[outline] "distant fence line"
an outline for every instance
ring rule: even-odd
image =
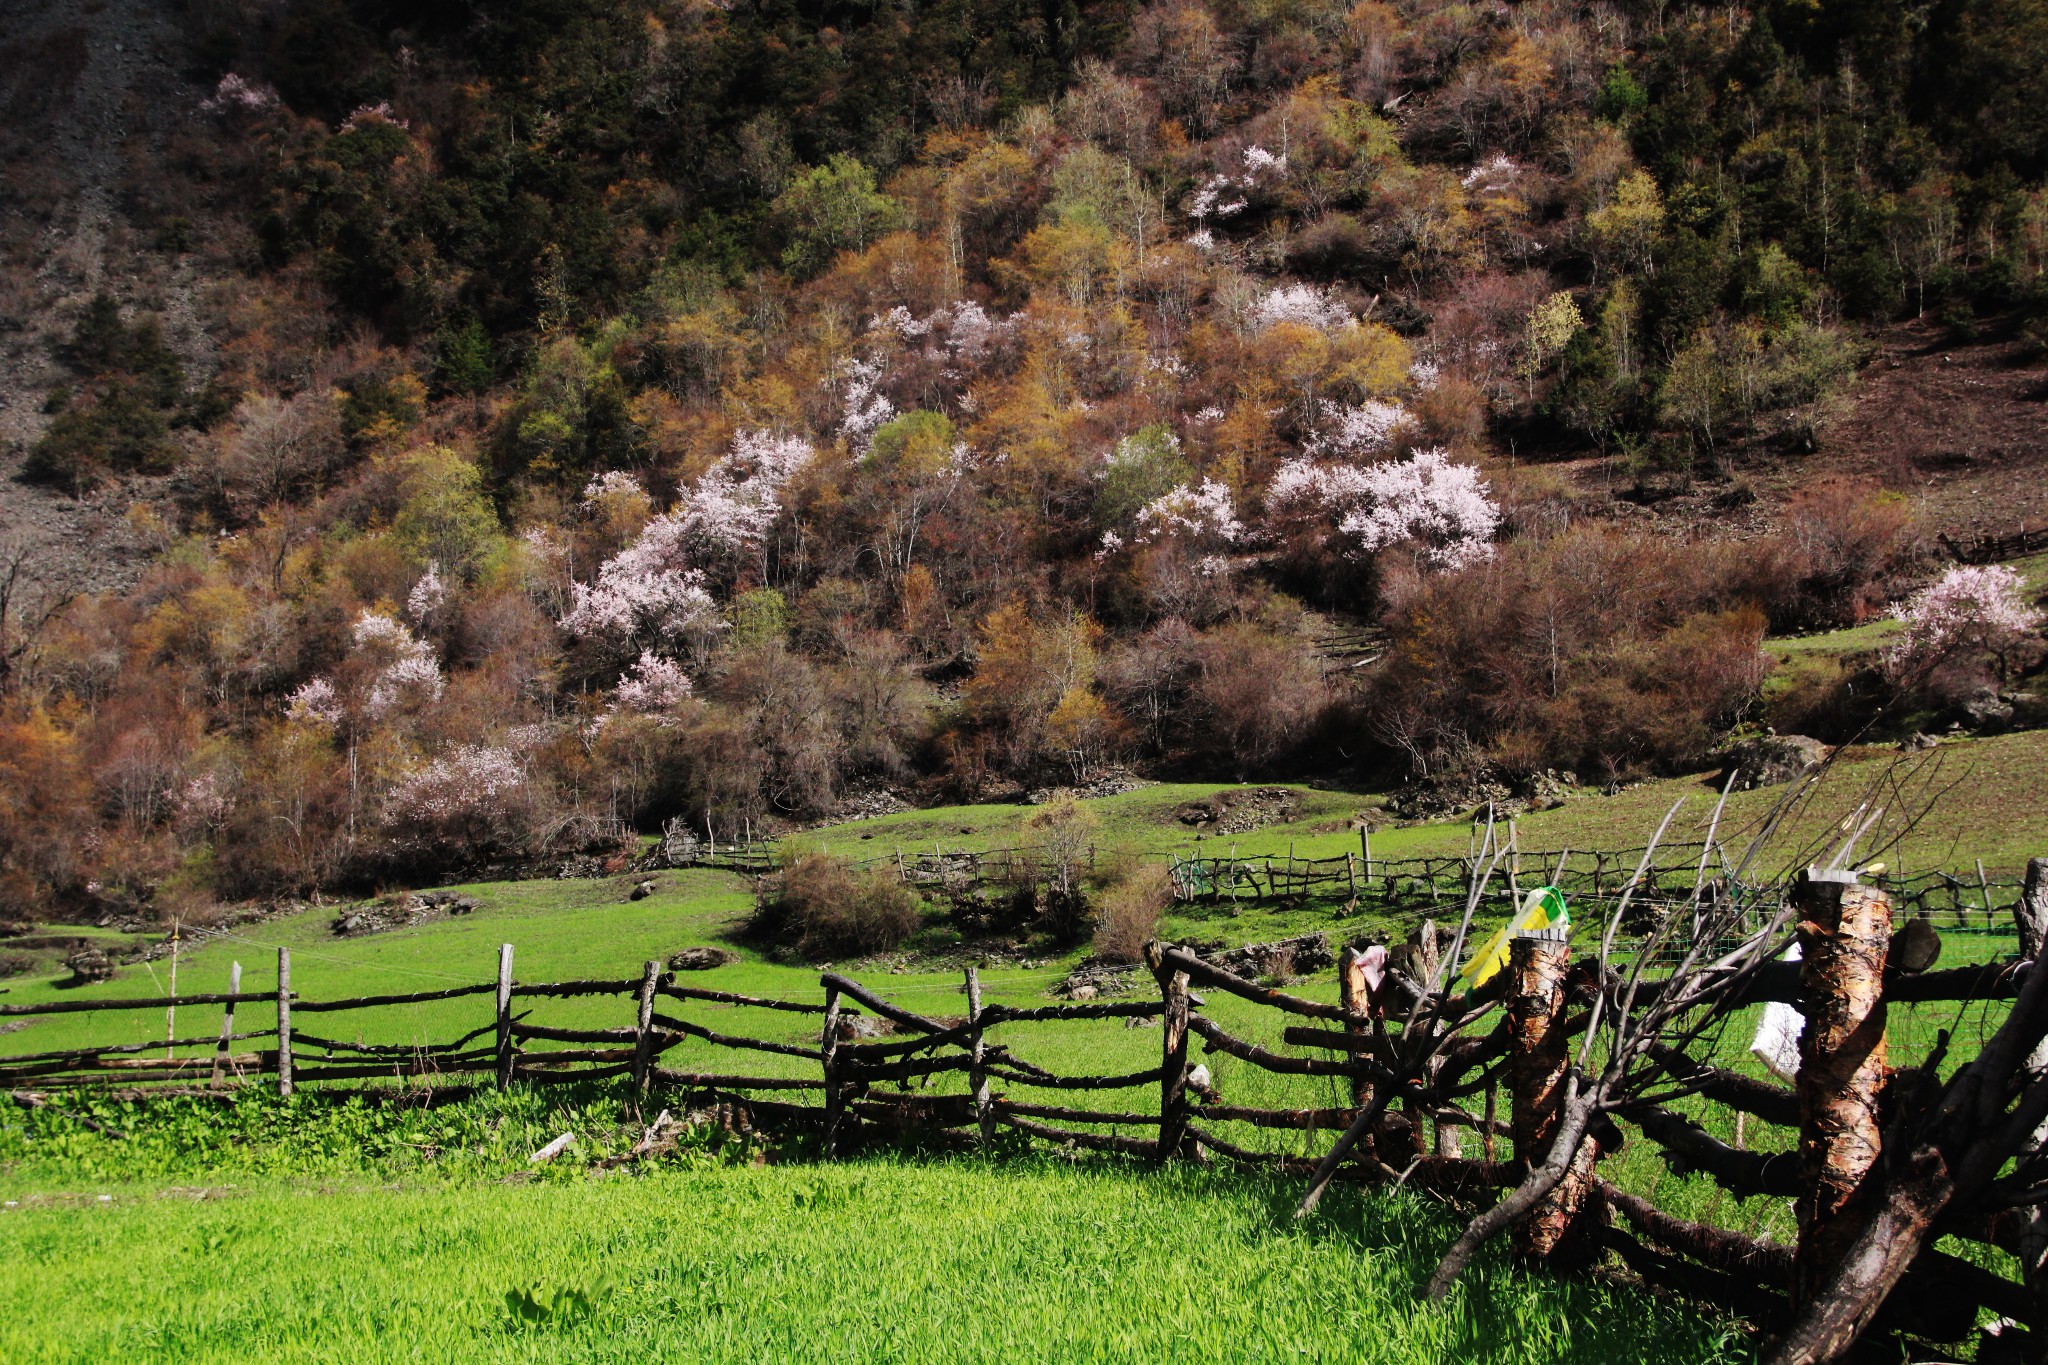
[[[1981,536],[1967,542],[1958,542],[1944,532],[1937,537],[1943,547],[1956,562],[1967,564],[1990,564],[2024,557],[2048,549],[2048,528],[2041,527],[2029,528],[2023,525],[2016,532],[2001,536]]]
[[[1402,917],[1438,913],[1462,904],[1474,880],[1484,880],[1484,858],[1445,854],[1390,858],[1373,856],[1370,831],[1360,830],[1360,851],[1323,857],[1255,856],[1148,850],[1139,857],[1166,859],[1176,899],[1187,904],[1335,901]],[[892,872],[901,882],[940,895],[957,896],[1042,883],[1060,867],[1042,848],[948,849],[939,843],[926,850],[900,848],[852,861],[856,866]],[[1936,868],[1903,876],[1888,872],[1867,878],[1890,893],[1899,913],[1994,932],[2010,932],[2012,910],[2021,896],[2021,877],[1988,874],[1979,859],[1971,875]],[[1604,899],[1617,894],[1642,865],[1644,847],[1605,850],[1509,850],[1483,898],[1503,910],[1528,887],[1554,884],[1570,898]],[[1663,843],[1643,875],[1636,900],[1647,908],[1690,895],[1701,873],[1702,843]],[[776,868],[774,847],[756,843],[697,848],[687,860],[669,865],[713,868],[759,877]],[[1099,852],[1091,845],[1073,868],[1091,878],[1099,869]],[[1704,866],[1708,878],[1733,878],[1734,872],[1716,860]]]

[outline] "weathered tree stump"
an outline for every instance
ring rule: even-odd
[[[1859,885],[1853,873],[1808,873],[1793,888],[1802,953],[1801,980],[1806,1021],[1799,1040],[1800,1066],[1796,1085],[1801,1117],[1799,1148],[1802,1193],[1796,1204],[1798,1237],[1794,1306],[1809,1302],[1845,1254],[1856,1232],[1856,1220],[1847,1216],[1881,1152],[1880,1102],[1887,1077],[1883,974],[1893,931],[1890,899],[1881,889]]]
[[[1565,981],[1569,960],[1569,945],[1562,939],[1519,937],[1511,942],[1507,1001],[1512,1131],[1518,1165],[1531,1170],[1545,1161],[1562,1112],[1565,1094],[1569,1043],[1565,1022]],[[1564,1268],[1585,1264],[1598,1254],[1597,1211],[1588,1207],[1594,1196],[1593,1165],[1598,1152],[1591,1140],[1582,1143],[1563,1179],[1513,1231],[1513,1253],[1525,1263]]]

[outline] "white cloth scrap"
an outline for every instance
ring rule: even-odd
[[[1749,1049],[1777,1077],[1789,1083],[1796,1079],[1799,1069],[1799,1039],[1805,1023],[1804,1016],[1793,1006],[1784,1002],[1774,1001],[1767,1004]],[[1795,943],[1780,960],[1797,961],[1802,957],[1800,947]]]

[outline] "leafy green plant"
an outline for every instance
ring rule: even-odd
[[[520,1331],[567,1327],[588,1319],[595,1311],[596,1305],[606,1286],[606,1277],[601,1275],[587,1285],[567,1284],[550,1287],[537,1280],[530,1285],[506,1290],[504,1294],[510,1329]]]

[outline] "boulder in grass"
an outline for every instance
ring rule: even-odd
[[[72,977],[62,984],[69,986],[78,986],[111,980],[114,975],[114,964],[105,952],[96,948],[84,948],[73,953],[65,959],[64,965],[72,972]]]
[[[1726,767],[1737,771],[1736,790],[1747,790],[1790,782],[1819,766],[1832,752],[1831,747],[1814,738],[1795,735],[1766,735],[1730,745],[1720,755]]]
[[[893,1020],[848,1011],[841,1014],[837,1021],[837,1033],[840,1040],[849,1042],[892,1035],[897,1031]]]
[[[636,902],[653,895],[657,889],[655,881],[648,879],[636,884],[629,894],[629,900]]]
[[[704,971],[726,966],[738,961],[738,955],[728,950],[713,946],[698,946],[684,949],[672,955],[668,960],[668,967],[675,971]]]
[[[1326,934],[1318,932],[1272,943],[1252,944],[1224,952],[1200,954],[1204,959],[1235,974],[1251,977],[1271,977],[1283,982],[1321,970],[1334,964],[1335,959]]]

